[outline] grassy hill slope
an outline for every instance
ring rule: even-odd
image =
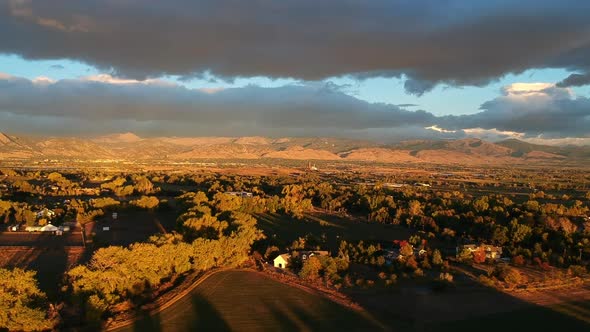
[[[204,281],[191,293],[155,316],[148,317],[118,331],[198,331],[321,331],[373,331],[380,330],[379,325],[367,316],[342,306],[319,295],[286,285],[259,273],[233,270],[221,272],[213,275]]]

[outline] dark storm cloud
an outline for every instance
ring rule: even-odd
[[[339,91],[329,84],[324,86],[316,85],[306,86],[294,85],[275,88],[264,88],[253,86],[220,90],[192,90],[178,85],[157,81],[144,83],[134,82],[121,83],[106,76],[76,80],[63,80],[55,82],[36,81],[6,76],[0,80],[0,112],[12,116],[12,123],[23,121],[22,117],[50,119],[58,118],[93,122],[96,131],[113,132],[126,123],[144,131],[147,126],[154,133],[159,130],[159,134],[202,135],[197,129],[206,131],[208,135],[273,135],[289,132],[305,135],[320,135],[334,134],[343,135],[357,131],[413,126],[423,127],[432,123],[435,118],[432,114],[422,111],[408,111],[393,105],[364,102]],[[64,132],[70,130],[64,123],[61,127]],[[46,123],[60,124],[54,120]]]
[[[509,92],[505,91],[505,95],[482,104],[480,112],[472,115],[454,116],[444,116],[439,118],[438,123],[444,128],[458,130],[472,128],[495,129],[501,131],[524,133],[527,137],[540,136],[548,138],[579,137],[590,137],[590,99],[583,97],[573,98],[568,90],[557,87],[549,87],[541,90],[523,93]]]
[[[80,60],[125,77],[139,78],[156,77],[166,74],[185,76],[200,75],[208,72],[224,78],[257,76],[286,77],[308,80],[316,80],[334,76],[351,75],[362,77],[406,75],[409,79],[406,88],[411,93],[420,95],[439,83],[458,85],[482,85],[509,72],[521,72],[530,68],[556,67],[572,69],[588,68],[590,56],[590,2],[577,0],[474,1],[453,0],[407,1],[375,0],[371,1],[343,0],[203,0],[199,1],[113,0],[56,0],[52,1],[6,0],[0,8],[0,52],[20,55],[29,59],[49,59],[66,58]]]
[[[46,79],[29,80],[0,73],[0,130],[11,130],[41,134],[95,134],[132,131],[147,135],[201,136],[205,135],[226,136],[262,135],[269,136],[335,136],[377,138],[454,138],[466,136],[464,130],[478,128],[517,132],[529,137],[541,135],[548,137],[590,137],[590,99],[581,97],[574,98],[568,89],[559,88],[547,83],[520,83],[507,86],[500,96],[483,104],[479,113],[460,116],[437,116],[425,111],[409,111],[396,105],[367,102],[348,95],[332,84],[291,85],[273,88],[250,86],[222,90],[214,89],[194,90],[180,85],[158,80],[144,81],[122,80],[102,75],[73,80],[50,81]]]
[[[557,84],[558,87],[564,87],[581,86],[590,84],[590,73],[585,73],[587,74],[572,74]]]

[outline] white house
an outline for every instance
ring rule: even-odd
[[[274,259],[274,267],[280,268],[282,269],[286,268],[289,264],[289,263],[291,256],[290,254],[281,254]]]
[[[40,228],[40,231],[43,232],[55,232],[59,230],[59,228],[51,224],[48,224]]]

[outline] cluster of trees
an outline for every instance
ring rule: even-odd
[[[57,314],[48,303],[46,296],[38,287],[34,271],[26,271],[18,268],[12,269],[6,269],[0,268],[0,329],[12,331],[35,331],[50,330],[57,324]]]
[[[301,278],[310,282],[315,282],[322,281],[328,286],[335,284],[340,284],[342,280],[341,273],[348,270],[349,266],[349,261],[339,257],[334,258],[329,256],[314,255],[304,261],[300,270],[299,275]]]
[[[215,267],[238,266],[248,259],[252,244],[263,237],[262,232],[256,228],[256,219],[247,213],[236,211],[241,207],[230,204],[224,199],[209,201],[202,193],[184,194],[181,199],[187,211],[178,218],[180,226],[177,233],[153,236],[148,243],[136,243],[127,248],[121,247],[109,247],[97,250],[88,264],[73,268],[68,274],[72,292],[80,304],[85,306],[86,318],[90,321],[96,321],[125,304],[132,305],[143,302],[151,298],[163,284],[173,284],[178,277],[190,272],[204,271]],[[145,196],[130,204],[153,209],[159,202],[152,196]]]
[[[158,191],[153,184],[147,177],[139,175],[135,175],[129,179],[126,177],[117,177],[111,181],[102,183],[100,186],[101,189],[108,190],[112,191],[116,196],[127,196],[131,195],[135,193],[146,195],[152,194]]]
[[[590,257],[590,221],[582,218],[590,215],[589,204],[590,193],[584,192],[575,196],[570,193],[565,201],[563,195],[549,195],[541,191],[531,194],[528,200],[523,200],[503,194],[492,194],[485,196],[474,196],[466,193],[459,187],[453,191],[436,191],[408,186],[400,188],[389,188],[378,183],[371,185],[358,184],[349,175],[335,175],[329,181],[314,174],[308,174],[298,178],[226,176],[195,175],[173,180],[198,186],[205,197],[223,191],[244,190],[256,193],[254,198],[234,197],[230,199],[244,203],[231,203],[251,213],[278,212],[301,218],[305,213],[318,208],[330,212],[344,213],[366,218],[367,222],[389,223],[429,232],[435,237],[446,242],[450,246],[464,242],[480,242],[502,246],[509,256],[521,255],[530,263],[536,258],[553,265],[564,266],[579,264],[584,259]],[[530,188],[532,179],[539,179],[534,175],[518,186]],[[497,174],[497,178],[517,179],[516,174]],[[570,188],[579,188],[579,182],[572,182]],[[554,174],[553,178],[559,178],[561,174]],[[501,186],[499,181],[493,188]],[[549,190],[555,186],[545,186]],[[562,190],[566,185],[560,184]]]
[[[24,223],[27,225],[34,225],[37,220],[37,216],[33,209],[35,208],[26,203],[15,202],[6,200],[0,200],[0,221],[6,224],[13,223]]]

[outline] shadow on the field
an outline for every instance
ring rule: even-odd
[[[135,332],[158,332],[162,331],[160,315],[156,314],[157,315],[151,315],[147,312],[137,313],[138,319],[134,323],[131,330]]]
[[[280,326],[279,330],[284,331],[326,331],[331,330],[354,331],[389,331],[390,329],[384,326],[378,321],[371,317],[341,306],[336,306],[327,299],[320,299],[313,311],[303,305],[289,305],[283,302],[264,302],[265,308],[271,312],[276,326]]]
[[[191,298],[192,306],[195,313],[192,320],[189,323],[189,331],[203,330],[204,331],[228,331],[231,329],[222,316],[208,300],[199,293],[192,293]]]
[[[590,301],[577,298],[567,290],[561,292],[553,290],[550,294],[533,293],[543,297],[543,306],[491,288],[485,288],[476,284],[470,285],[463,284],[457,288],[452,287],[447,289],[434,291],[426,287],[409,283],[387,290],[358,289],[346,291],[351,298],[388,326],[405,326],[405,331],[451,331],[455,332],[476,330],[480,332],[509,330],[520,331],[548,331],[557,330],[580,331],[590,331]]]
[[[45,292],[50,300],[57,298],[60,292],[60,287],[65,273],[68,267],[68,254],[64,247],[55,247],[51,248],[38,248],[34,250],[40,250],[40,254],[35,257],[28,266],[28,268],[37,271],[37,277],[40,289]]]

